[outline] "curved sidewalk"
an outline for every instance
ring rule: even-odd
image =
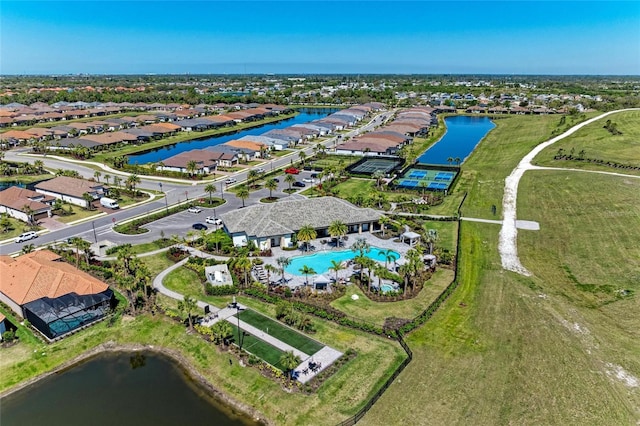
[[[213,319],[207,322],[208,326],[212,325],[218,321],[225,320],[231,324],[236,326],[263,341],[279,349],[284,352],[292,352],[301,359],[301,363],[296,369],[296,371],[308,371],[308,374],[301,375],[297,378],[301,383],[305,383],[311,379],[342,356],[342,353],[325,345],[322,349],[314,354],[307,354],[247,323],[237,318],[238,309],[231,307],[225,307],[221,309],[210,304],[197,300],[197,306],[204,310],[208,305],[210,313],[213,313]],[[186,264],[189,258],[188,257],[164,270],[154,278],[153,285],[161,294],[180,301],[185,299],[183,295],[169,289],[164,286],[163,281],[168,274]],[[208,258],[212,258],[220,260],[227,260],[227,258],[208,254],[195,249],[187,248],[191,255]],[[309,371],[309,362],[320,363],[321,367],[315,371]],[[246,309],[246,306],[238,305],[239,309]],[[167,248],[154,251],[161,252],[169,249]]]

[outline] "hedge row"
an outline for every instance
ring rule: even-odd
[[[299,311],[308,314],[327,320],[332,321],[344,326],[379,335],[387,334],[383,328],[374,324],[364,322],[349,317],[341,311],[328,307],[321,307],[300,301],[291,301],[294,308]],[[254,297],[268,303],[275,304],[284,298],[265,293],[259,289],[255,288],[250,288],[243,291],[246,295]]]

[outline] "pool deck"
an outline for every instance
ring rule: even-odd
[[[282,256],[290,258],[328,251],[341,251],[348,250],[357,238],[365,238],[370,245],[386,250],[390,249],[398,252],[401,256],[405,256],[410,247],[407,243],[394,242],[393,239],[382,239],[368,232],[364,232],[360,234],[348,234],[348,241],[343,241],[343,245],[339,248],[327,244],[323,245],[320,241],[325,240],[330,241],[330,237],[324,238],[319,238],[311,241],[310,245],[315,246],[316,250],[306,252],[299,249],[294,251],[287,251],[283,250],[279,247],[272,248],[273,257],[260,257],[264,260],[265,264],[269,264],[279,269],[276,259]],[[306,277],[303,275],[297,275],[285,272],[286,285],[293,290],[306,285]],[[354,273],[353,264],[338,273],[339,279],[347,279]],[[311,275],[307,278],[311,285],[319,275],[324,275],[329,278],[335,278],[335,272],[328,271],[322,274]],[[270,281],[278,281],[282,278],[280,273],[271,274]]]

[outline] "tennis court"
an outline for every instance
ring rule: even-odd
[[[452,171],[448,171],[427,169],[421,169],[411,168],[404,173],[404,175],[398,178],[395,183],[396,187],[400,188],[437,190],[441,191],[448,190],[455,178],[457,173]]]
[[[403,160],[395,158],[366,158],[366,157],[346,169],[351,173],[371,175],[377,171],[381,171],[385,174],[389,173],[403,164]]]

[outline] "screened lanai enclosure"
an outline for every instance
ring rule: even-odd
[[[41,332],[50,339],[55,339],[102,318],[114,307],[116,301],[112,290],[108,289],[103,292],[89,295],[79,295],[75,293],[69,293],[54,299],[46,297],[38,299],[23,305],[24,317]]]

